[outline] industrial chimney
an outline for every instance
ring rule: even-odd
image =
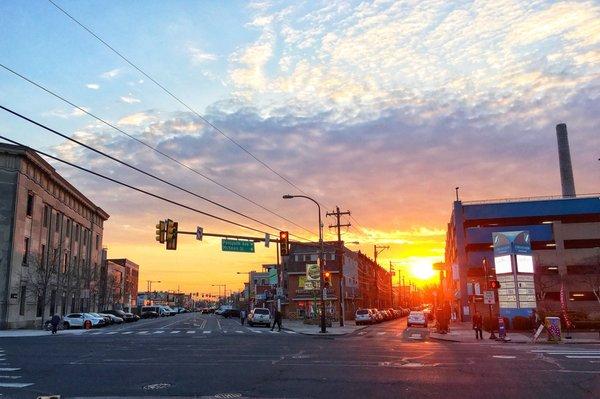
[[[566,124],[562,123],[557,125],[556,126],[556,130],[558,146],[558,150],[560,171],[562,191],[563,197],[576,197],[573,173],[568,138],[567,128]]]

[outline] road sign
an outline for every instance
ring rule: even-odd
[[[203,235],[203,228],[199,226],[197,226],[196,235],[196,239],[200,241],[202,241]]]
[[[495,304],[495,298],[494,291],[485,291],[483,292],[484,304],[485,304],[492,305],[490,304]]]
[[[222,239],[222,251],[254,253],[255,252],[254,243],[253,241],[238,240]]]

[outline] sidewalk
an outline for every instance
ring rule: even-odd
[[[344,327],[340,327],[338,322],[334,322],[332,326],[327,328],[327,332],[323,335],[320,331],[320,325],[311,325],[305,324],[300,320],[287,320],[283,319],[282,329],[293,331],[297,333],[307,335],[330,336],[342,336],[362,329],[367,327],[367,325],[361,326],[356,326],[354,321],[345,321]]]
[[[450,325],[450,332],[446,334],[435,333],[433,328],[429,336],[431,339],[455,342],[469,343],[473,342],[482,343],[496,343],[497,341],[489,339],[490,333],[483,330],[483,340],[476,340],[471,322],[457,322]],[[599,336],[597,332],[573,332],[570,334],[572,338],[566,340],[564,331],[561,343],[566,344],[600,344]],[[532,343],[533,334],[524,332],[508,332],[507,335],[511,343]],[[546,332],[542,333],[535,343],[538,344],[548,343]]]

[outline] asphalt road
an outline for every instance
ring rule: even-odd
[[[288,332],[272,333],[266,328],[241,326],[237,320],[195,313],[70,334],[63,333],[55,336],[4,338],[0,342],[0,395],[7,398],[34,398],[40,395],[58,394],[62,397],[137,397],[141,396],[214,397],[356,398],[399,397],[436,398],[600,398],[600,346],[576,345],[471,344],[429,341],[426,330],[411,328],[405,332],[405,320],[399,320],[369,327],[346,337],[315,337]]]

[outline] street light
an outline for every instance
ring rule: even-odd
[[[219,289],[219,301],[221,301],[221,287],[224,287],[224,295],[226,298],[226,284],[212,284],[211,286],[220,288]]]
[[[311,201],[317,206],[318,210],[319,238],[319,243],[320,247],[319,252],[320,283],[321,299],[321,306],[322,310],[321,315],[321,333],[326,333],[325,303],[324,294],[324,280],[323,276],[324,270],[324,258],[323,229],[320,204],[315,200],[307,196],[301,195],[293,195],[287,194],[283,195],[283,199],[302,198],[307,199]]]
[[[161,281],[157,280],[147,280],[147,286],[148,292],[147,290],[148,295],[148,299],[150,303],[150,305],[152,304],[152,300],[150,298],[151,293],[152,289],[152,283],[161,283]]]

